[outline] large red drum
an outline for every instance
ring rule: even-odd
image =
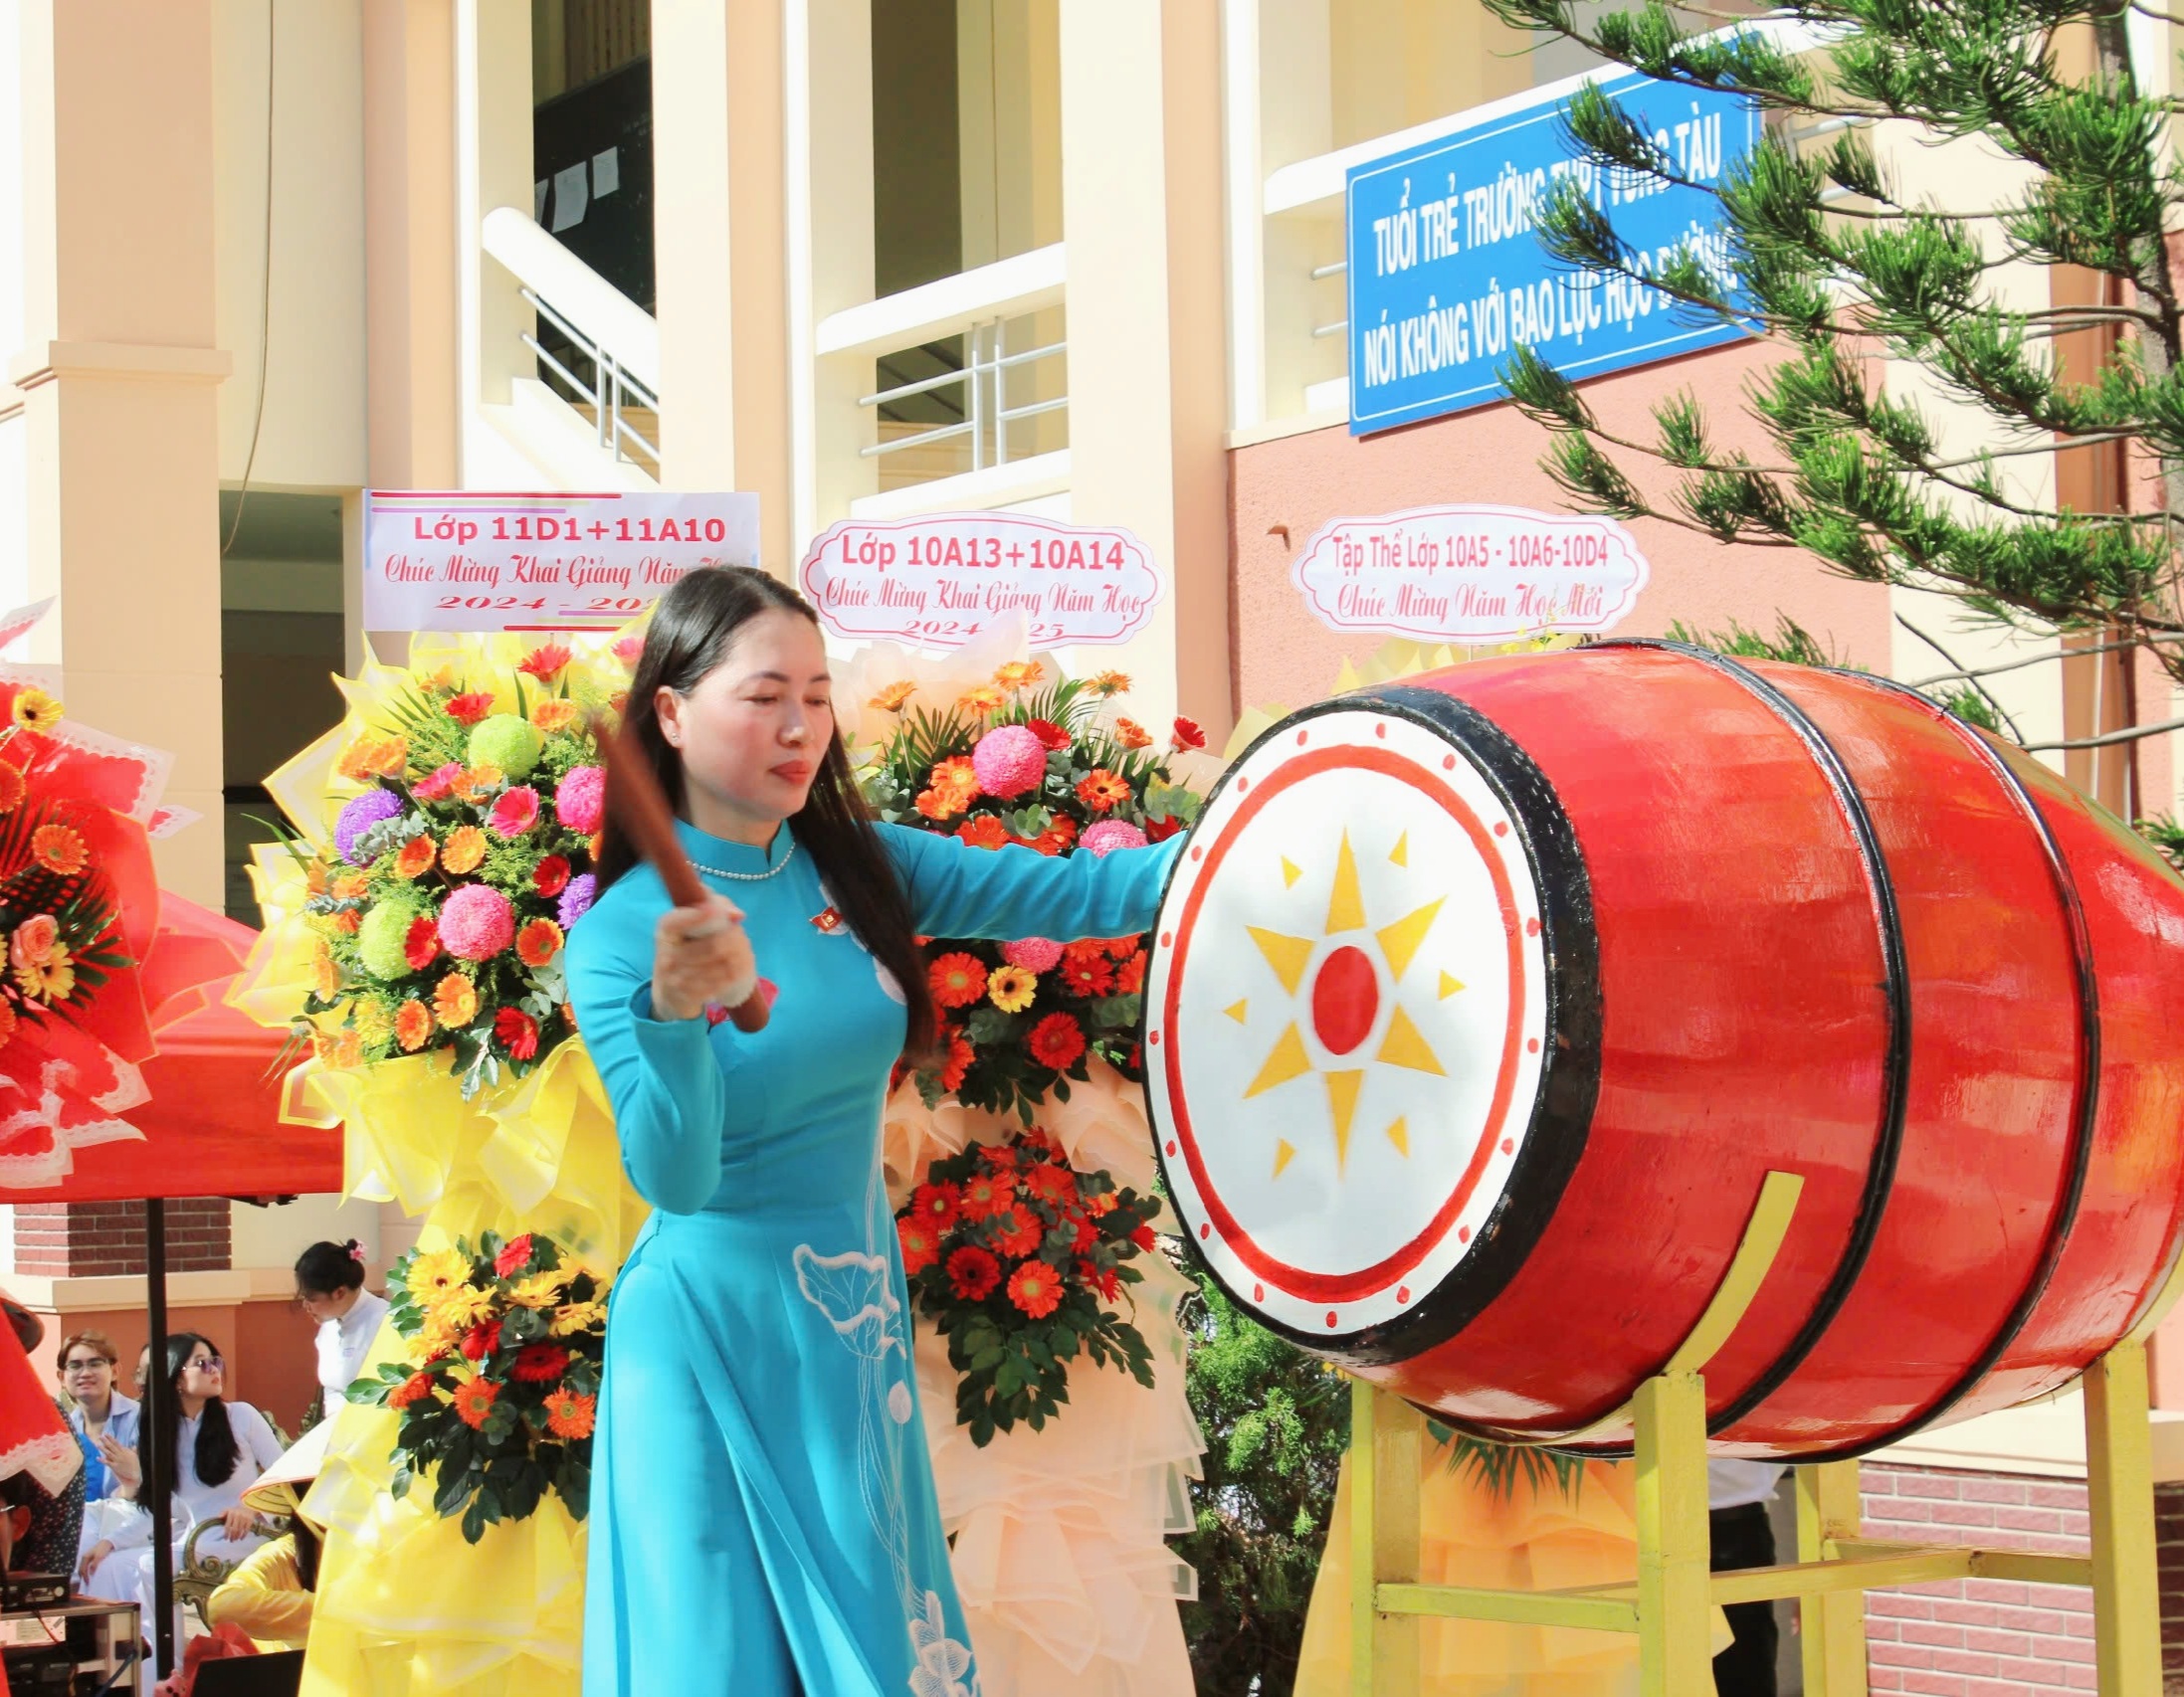
[[[1666,1364],[1719,1286],[1770,1171],[1801,1174],[1804,1194],[1770,1276],[1707,1375],[1711,1434],[1728,1454],[1840,1456],[2058,1389],[2134,1326],[2165,1284],[2184,1218],[2184,886],[2131,832],[2038,765],[1886,681],[1638,642],[1478,662],[1304,710],[1262,737],[1216,788],[1165,897],[1147,990],[1148,1092],[1169,1192],[1191,1240],[1237,1303],[1282,1334],[1470,1429],[1614,1449],[1629,1427],[1586,1431]]]

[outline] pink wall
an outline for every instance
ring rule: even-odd
[[[1304,704],[1329,692],[1344,655],[1362,660],[1382,639],[1327,630],[1310,615],[1289,576],[1291,561],[1325,521],[1444,501],[1492,501],[1556,512],[1570,510],[1539,465],[1548,436],[1506,404],[1359,440],[1338,427],[1238,449],[1231,454],[1233,610],[1238,707]],[[1720,629],[1730,619],[1772,631],[1777,610],[1788,613],[1850,662],[1886,671],[1889,654],[1887,591],[1829,575],[1802,553],[1746,546],[1730,547],[1656,520],[1630,525],[1651,567],[1649,586],[1616,635],[1662,635],[1677,619],[1699,629]],[[1582,390],[1606,429],[1620,435],[1652,440],[1652,403],[1688,385],[1706,410],[1717,442],[1741,446],[1762,462],[1766,447],[1743,413],[1742,388],[1765,357],[1759,348],[1743,345],[1593,381]],[[1625,468],[1650,495],[1663,496],[1674,477],[1631,455]]]

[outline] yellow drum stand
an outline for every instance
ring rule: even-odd
[[[1637,1633],[1643,1697],[1712,1697],[1712,1610],[1714,1606],[1795,1597],[1801,1604],[1805,1691],[1809,1697],[1867,1697],[1864,1592],[1973,1578],[2092,1588],[2098,1697],[2162,1697],[2161,1655],[2145,1339],[2184,1287],[2184,1262],[2131,1334],[2084,1374],[2091,1547],[2089,1559],[1863,1539],[1858,1461],[1797,1467],[1798,1561],[1766,1568],[1710,1574],[1703,1368],[1733,1332],[1771,1266],[1795,1210],[1803,1180],[1777,1172],[1767,1182],[1727,1274],[1691,1335],[1628,1405],[1598,1424],[1635,1424],[1639,1558],[1636,1583],[1574,1590],[1533,1592],[1421,1584],[1420,1474],[1425,1419],[1414,1408],[1361,1382],[1353,1383],[1351,1607],[1353,1697],[1422,1697],[1417,1622],[1425,1615]]]

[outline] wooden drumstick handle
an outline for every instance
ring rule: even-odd
[[[675,833],[672,810],[642,750],[626,728],[611,736],[600,727],[594,733],[607,774],[607,810],[638,853],[655,867],[673,903],[681,908],[702,906],[709,895]],[[739,1032],[754,1033],[766,1027],[771,1011],[761,986],[755,986],[743,1002],[727,1012]]]

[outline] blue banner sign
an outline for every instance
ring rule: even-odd
[[[1503,400],[1498,371],[1520,343],[1574,381],[1743,339],[1750,329],[1735,322],[1704,322],[1655,288],[1617,274],[1581,273],[1548,258],[1532,225],[1537,211],[1565,180],[1572,180],[1638,255],[1636,270],[1648,276],[1688,244],[1725,283],[1731,278],[1718,203],[1706,188],[1742,159],[1759,137],[1757,103],[1743,96],[1686,89],[1626,71],[1600,81],[1601,90],[1651,133],[1686,183],[1597,166],[1575,153],[1563,126],[1566,97],[1495,113],[1460,130],[1347,172],[1347,223],[1351,432],[1359,436]]]

